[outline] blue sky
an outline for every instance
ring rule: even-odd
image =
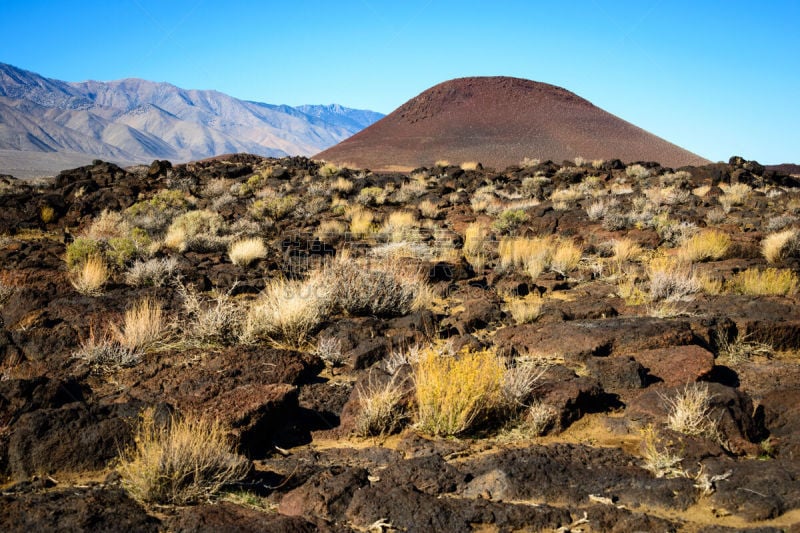
[[[563,86],[613,114],[712,160],[726,160],[734,154],[765,163],[800,162],[800,72],[800,1],[573,0],[569,2],[415,0],[380,2],[376,0],[265,2],[242,0],[142,0],[86,1],[3,0],[0,6],[0,61],[65,81],[106,80],[135,77],[168,82],[189,89],[215,89],[240,98],[278,104],[335,103],[387,113],[434,84],[456,77],[479,75],[510,75]]]

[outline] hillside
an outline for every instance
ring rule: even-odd
[[[589,160],[619,158],[626,162],[641,161],[656,161],[671,167],[707,163],[705,159],[651,134],[601,109],[565,89],[542,83],[510,77],[470,77],[443,82],[423,92],[368,128],[315,156],[319,159],[373,169],[412,168],[428,165],[442,159],[455,163],[473,160],[498,169],[517,164],[524,158],[559,161],[571,160],[579,156]]]

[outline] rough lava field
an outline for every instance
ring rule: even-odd
[[[36,183],[0,177],[0,531],[320,531],[343,532],[680,531],[796,531],[800,518],[800,279],[800,178],[736,157],[725,163],[669,168],[645,161],[523,161],[503,169],[452,160],[402,173],[378,173],[298,158],[275,159],[239,154],[174,166],[164,161],[125,169],[100,161]]]

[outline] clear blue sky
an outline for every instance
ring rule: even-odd
[[[800,0],[767,1],[572,0],[567,2],[436,0],[270,1],[152,0],[75,1],[3,0],[0,6],[0,60],[53,78],[70,81],[143,78],[195,89],[215,89],[240,98],[278,104],[335,103],[387,113],[434,84],[456,77],[479,75],[509,75],[555,84],[566,88],[626,120],[712,160],[726,160],[734,154],[765,163],[800,162]]]

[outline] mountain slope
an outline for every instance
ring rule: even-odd
[[[643,130],[597,107],[567,90],[551,85],[517,78],[501,77],[474,77],[456,79],[434,86],[404,104],[387,116],[345,141],[314,156],[319,159],[370,168],[374,170],[405,167],[431,166],[436,160],[447,159],[454,163],[474,160],[496,168],[517,164],[525,157],[563,161],[579,156],[589,159],[617,158],[626,161],[652,160],[673,167],[708,162],[702,158]]]
[[[186,90],[170,84],[133,79],[104,82],[90,81],[75,83],[50,79],[0,62],[0,150],[4,150],[0,162],[0,174],[10,151],[80,154],[123,162],[148,162],[156,158],[177,161],[189,161],[232,152],[247,152],[265,156],[310,155],[337,143],[382,117],[379,113],[349,109],[339,106],[303,106],[296,108],[240,100],[216,91]]]

